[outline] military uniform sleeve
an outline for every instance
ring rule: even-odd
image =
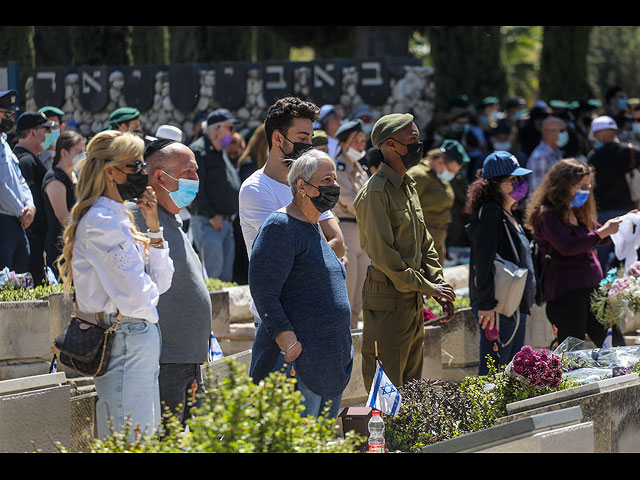
[[[434,283],[426,278],[424,273],[408,266],[402,259],[394,244],[394,234],[389,215],[389,203],[385,192],[381,189],[373,188],[369,189],[365,188],[358,195],[355,202],[356,210],[356,216],[360,231],[362,249],[367,253],[375,267],[380,269],[392,282],[397,291],[408,293],[413,292],[420,292],[425,295],[431,295],[434,290]]]
[[[422,268],[424,271],[424,276],[435,284],[440,284],[444,283],[444,278],[442,265],[440,263],[439,256],[435,247],[435,242],[423,223],[424,229],[424,239],[422,247]]]

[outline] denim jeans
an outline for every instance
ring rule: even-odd
[[[202,401],[200,395],[205,392],[199,363],[160,363],[159,383],[161,404],[163,409],[168,408],[172,411],[183,424],[191,417],[190,408],[200,408]],[[194,380],[197,382],[195,403],[191,405],[193,393],[192,388]]]
[[[284,356],[280,354],[273,371],[282,371],[288,378],[292,377],[296,379],[296,387],[303,397],[302,405],[306,408],[302,415],[318,417],[322,414],[326,404],[330,401],[331,403],[327,418],[337,418],[342,400],[342,394],[332,397],[325,397],[314,393],[305,385],[300,376],[295,374],[295,361],[285,364],[284,360]],[[293,367],[294,375],[291,375]]]
[[[515,314],[510,317],[500,315],[499,341],[489,341],[479,323],[478,327],[480,331],[480,340],[479,357],[480,355],[479,375],[487,375],[488,371],[486,355],[491,357],[495,362],[496,366],[505,367],[521,349],[524,344],[526,329],[526,315],[521,313],[518,329],[510,342],[503,347],[502,344],[508,342],[512,336],[517,323]],[[478,310],[473,306],[472,310],[477,321],[478,319]],[[494,345],[497,345],[498,350],[494,352]]]
[[[156,429],[161,421],[161,413],[158,378],[159,374],[159,362],[161,346],[161,336],[158,324],[135,318],[124,317],[116,330],[108,370],[104,375],[93,378],[98,398],[96,410],[98,438],[103,439],[113,431],[120,432],[130,417],[132,424],[130,438],[132,441],[135,436],[133,429],[139,424],[141,433],[149,434]],[[105,324],[111,324],[114,318],[113,314],[105,315]]]
[[[190,226],[194,242],[199,251],[202,253],[207,274],[210,278],[215,278],[224,281],[232,281],[233,275],[233,269],[235,254],[235,241],[232,222],[227,220],[223,220],[223,230],[217,230],[213,228],[206,217],[195,215],[191,217]]]

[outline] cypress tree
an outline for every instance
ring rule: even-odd
[[[71,39],[73,55],[73,64],[77,66],[84,65],[130,65],[134,62],[131,48],[132,42],[132,26],[71,26]]]
[[[4,67],[10,62],[18,62],[20,71],[20,91],[24,92],[24,86],[27,78],[32,75],[35,68],[35,49],[33,40],[34,32],[34,26],[6,26],[0,29],[0,65]]]
[[[138,65],[167,65],[169,62],[169,45],[170,41],[169,30],[167,26],[134,26],[132,30],[132,44],[133,64]]]
[[[592,26],[545,26],[543,41],[539,79],[540,91],[540,98],[547,101],[555,99],[569,101],[590,98],[593,94],[588,82],[587,55],[589,47],[589,37]]]
[[[467,94],[473,103],[479,103],[485,96],[494,96],[500,99],[505,97],[507,93],[506,75],[500,58],[501,39],[499,26],[430,26],[425,28],[430,43],[433,66],[435,71],[436,109],[443,111],[447,110],[449,101],[457,95]]]

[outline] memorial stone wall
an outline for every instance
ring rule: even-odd
[[[355,106],[363,103],[369,105],[377,117],[389,113],[412,112],[421,131],[428,123],[433,115],[434,95],[433,68],[422,66],[416,59],[369,59],[327,60],[307,62],[263,62],[259,63],[231,62],[208,64],[180,64],[165,66],[121,66],[55,67],[38,68],[28,80],[24,97],[25,110],[36,110],[46,105],[55,106],[65,111],[65,121],[74,120],[83,134],[87,136],[107,128],[109,114],[123,105],[140,109],[142,126],[146,133],[153,135],[160,124],[170,124],[181,128],[186,135],[190,135],[196,113],[206,114],[219,107],[230,109],[246,129],[253,129],[262,122],[267,109],[276,99],[288,95],[295,95],[320,105],[327,104],[342,105],[347,119]]]

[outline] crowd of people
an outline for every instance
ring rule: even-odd
[[[640,160],[640,100],[628,99],[621,88],[611,88],[602,101],[537,101],[529,108],[524,99],[487,97],[475,106],[465,95],[452,99],[446,112],[436,113],[427,126],[418,126],[412,113],[400,112],[377,117],[368,105],[358,105],[348,115],[340,105],[318,105],[289,95],[271,104],[257,129],[250,129],[223,107],[197,116],[193,133],[168,124],[146,133],[136,108],[119,108],[109,116],[109,128],[85,138],[59,108],[46,107],[16,116],[16,91],[0,92],[0,129],[2,133],[0,179],[0,267],[31,274],[37,285],[53,277],[73,288],[79,315],[118,327],[108,372],[97,378],[99,435],[109,433],[108,419],[117,430],[130,414],[135,422],[155,428],[165,404],[187,421],[189,396],[204,390],[199,366],[207,360],[212,310],[205,277],[250,285],[256,334],[250,373],[256,382],[275,370],[296,378],[308,415],[320,415],[328,404],[334,418],[354,365],[351,330],[363,326],[362,377],[369,386],[379,360],[396,387],[422,376],[425,297],[432,297],[443,306],[443,322],[451,320],[456,293],[443,277],[450,247],[470,248],[469,294],[481,333],[480,353],[506,365],[523,344],[525,328],[541,279],[547,316],[561,341],[569,335],[601,343],[605,332],[589,310],[589,296],[616,259],[609,239],[618,229],[621,216],[637,207],[624,177]],[[526,285],[515,313],[504,314],[495,298],[494,263],[496,255],[528,271]],[[544,279],[537,278],[530,247],[532,239],[551,260]],[[480,361],[479,374],[487,373],[487,363]],[[618,330],[613,344],[625,344]]]

